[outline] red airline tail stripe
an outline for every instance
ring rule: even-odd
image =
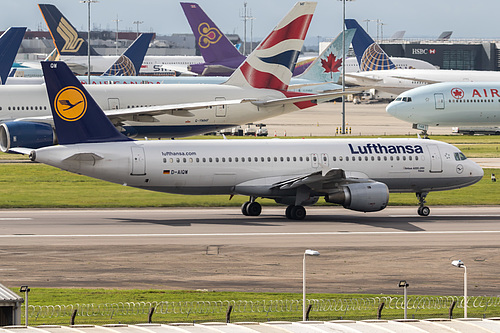
[[[312,14],[307,14],[309,15],[304,15],[297,18],[285,26],[279,29],[272,32],[261,44],[258,49],[266,49],[271,47],[285,40],[292,39],[297,39],[304,40],[309,26],[312,19]]]
[[[252,87],[257,88],[262,88],[280,90],[285,90],[289,87],[275,76],[273,74],[260,71],[254,68],[246,62],[238,68],[240,69],[246,80]]]

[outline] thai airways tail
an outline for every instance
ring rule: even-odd
[[[54,5],[48,4],[38,4],[39,7],[58,51],[61,56],[71,55],[74,56],[86,56],[88,52],[88,45],[84,38],[80,37],[78,32],[74,27]],[[90,51],[90,55],[99,55],[91,46]]]
[[[221,31],[213,21],[206,14],[197,3],[193,3],[181,2],[182,8],[189,23],[195,37],[197,45],[205,62],[209,63],[218,62],[231,58],[241,58],[241,63],[245,58]]]
[[[92,143],[105,142],[130,141],[131,139],[118,132],[99,106],[75,76],[64,62],[48,61],[41,62],[50,105],[58,139],[60,144]]]
[[[0,37],[0,74],[1,84],[5,84],[10,73],[16,56],[19,48],[24,36],[27,27],[11,27],[3,33]]]
[[[154,33],[144,33],[139,36],[111,66],[103,74],[103,76],[134,76],[138,75],[145,56],[149,47],[149,45],[153,37]]]
[[[270,89],[285,91],[288,87],[296,61],[300,52],[316,6],[317,2],[298,2],[292,9],[280,22],[274,29],[245,60],[224,84],[247,87]]]
[[[339,80],[344,62],[342,56],[343,51],[342,44],[342,33],[340,33],[322,52],[313,62],[305,72],[296,78],[311,80],[315,82],[336,82]],[[347,52],[357,29],[347,29],[345,32],[345,49]]]
[[[387,54],[382,49],[366,32],[358,23],[355,19],[346,19],[345,24],[348,29],[355,28],[356,30],[352,43],[355,54],[361,71],[384,70],[395,69],[396,67]]]

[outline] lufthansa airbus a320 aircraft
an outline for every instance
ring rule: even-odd
[[[289,219],[304,219],[306,212],[304,206],[316,203],[321,196],[329,203],[341,204],[348,209],[365,212],[379,211],[386,207],[390,192],[415,192],[420,201],[419,214],[425,216],[431,212],[424,202],[428,192],[454,189],[474,184],[483,177],[483,169],[468,159],[454,146],[438,141],[419,139],[387,139],[223,140],[135,141],[119,133],[96,103],[63,62],[43,62],[42,66],[56,130],[60,145],[37,149],[15,148],[17,152],[29,154],[32,160],[73,172],[116,183],[155,191],[198,195],[211,194],[242,195],[251,197],[242,207],[242,214],[252,216],[261,215],[261,206],[256,200],[261,197],[274,199],[278,203],[288,205],[285,214]],[[66,100],[72,100],[69,108]]]

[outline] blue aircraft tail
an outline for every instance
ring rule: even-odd
[[[64,62],[54,61],[43,61],[41,63],[50,105],[58,139],[60,144],[93,143],[106,142],[129,141],[131,139],[118,132],[117,130],[94,100]]]
[[[311,64],[303,74],[296,77],[318,82],[338,82],[344,62],[342,58],[342,33],[340,33],[323,51]],[[356,32],[356,29],[347,29],[345,32],[345,50],[347,51]]]
[[[382,70],[395,69],[396,67],[389,57],[382,49],[366,32],[358,23],[355,19],[346,19],[345,24],[348,29],[355,28],[356,30],[352,43],[361,72],[362,71]]]
[[[181,2],[181,5],[184,11],[186,17],[195,36],[197,45],[206,63],[211,63],[221,61],[230,58],[241,58],[243,62],[245,58],[227,38],[201,8],[197,3],[185,3]]]
[[[11,27],[0,36],[0,74],[1,84],[5,84],[10,72],[19,48],[24,36],[27,27]]]
[[[48,4],[38,4],[39,7],[58,51],[60,55],[65,56],[65,55],[78,56],[86,56],[88,52],[88,45],[84,38],[79,36],[78,32],[74,27],[54,5]],[[91,46],[90,51],[90,55],[99,55]]]
[[[117,60],[117,61],[108,68],[103,74],[103,76],[134,76],[138,75],[145,56],[149,47],[149,45],[154,34],[152,33],[143,33],[133,42]]]

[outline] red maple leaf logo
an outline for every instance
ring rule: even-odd
[[[338,72],[339,72],[339,67],[343,66],[342,65],[342,59],[336,59],[335,55],[332,54],[334,53],[330,53],[327,58],[325,61],[325,59],[321,59],[321,63],[323,68],[325,69],[325,73],[331,73],[331,77],[333,77],[333,73]]]
[[[464,96],[464,91],[462,89],[458,88],[454,88],[451,90],[452,96],[456,99],[462,99]]]

